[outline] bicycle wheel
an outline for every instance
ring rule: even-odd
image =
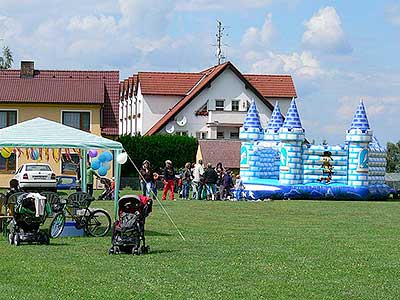
[[[56,238],[60,236],[64,228],[66,219],[64,213],[60,212],[55,215],[51,223],[50,228],[50,237],[52,238]]]
[[[106,235],[109,231],[111,227],[111,218],[109,214],[104,210],[100,209],[95,209],[97,210],[92,211],[88,217],[87,216],[86,225],[86,230],[87,234],[88,234],[95,237],[101,237]]]

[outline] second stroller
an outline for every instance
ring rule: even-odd
[[[113,227],[112,242],[112,246],[109,250],[109,254],[130,253],[137,255],[144,253],[148,253],[150,247],[145,245],[145,237],[144,232],[145,220],[152,210],[152,199],[148,197],[140,195],[127,195],[120,198],[118,202],[118,210],[119,220],[115,221]]]

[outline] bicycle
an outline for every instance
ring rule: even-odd
[[[60,202],[61,208],[59,212],[55,214],[50,226],[50,238],[56,238],[60,236],[64,228],[66,219],[68,217],[75,221],[75,227],[78,229],[84,229],[85,233],[90,236],[97,237],[105,236],[109,231],[111,227],[111,218],[107,211],[103,209],[97,209],[91,210],[89,207],[94,198],[88,194],[83,192],[76,192],[69,196],[66,201]]]

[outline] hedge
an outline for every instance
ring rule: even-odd
[[[130,136],[126,135],[120,137],[119,140],[138,168],[140,168],[144,160],[150,161],[153,169],[158,171],[165,166],[165,160],[169,159],[172,161],[175,168],[183,168],[186,162],[195,162],[198,144],[197,139],[192,137],[175,135],[164,135],[142,136]],[[137,173],[131,163],[128,162],[122,166],[122,176],[137,176]]]

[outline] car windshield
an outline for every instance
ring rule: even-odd
[[[51,171],[51,170],[50,166],[46,165],[27,165],[26,167],[26,171]]]

